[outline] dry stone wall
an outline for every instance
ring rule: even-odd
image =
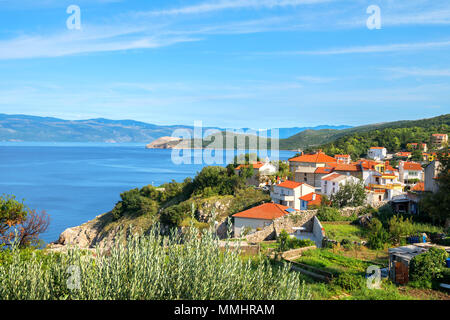
[[[294,232],[293,227],[298,227],[302,226],[313,218],[317,214],[317,210],[305,210],[298,213],[294,213],[288,214],[282,217],[275,219],[272,224],[268,226],[261,230],[246,236],[246,240],[249,242],[260,242],[266,240],[270,240],[275,239],[283,229],[290,233]]]

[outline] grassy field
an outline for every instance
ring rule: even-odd
[[[382,250],[378,251],[365,249],[366,250],[357,250],[358,254],[358,258],[354,257],[354,250],[346,250],[342,248],[337,248],[333,249],[322,249],[310,250],[304,253],[302,257],[299,258],[295,261],[305,264],[324,270],[333,274],[335,278],[330,283],[320,282],[308,276],[302,274],[302,280],[304,280],[310,290],[313,299],[320,300],[425,300],[450,300],[450,296],[447,292],[427,289],[419,289],[408,286],[397,286],[387,279],[382,280],[381,289],[368,289],[366,285],[366,281],[365,277],[366,269],[373,261],[379,263],[386,265],[388,260],[387,252]],[[358,285],[354,288],[350,289],[336,281],[343,274]]]
[[[334,275],[338,275],[342,273],[346,273],[363,275],[367,267],[371,265],[370,263],[357,259],[349,257],[333,252],[332,249],[317,249],[313,250],[309,250],[303,253],[296,261],[297,262],[321,269],[324,271],[332,273]]]
[[[364,234],[365,232],[363,228],[359,226],[350,224],[352,222],[345,221],[341,222],[322,222],[322,225],[325,230],[326,236],[327,238],[335,240],[340,242],[344,239],[347,239],[351,241],[355,241],[360,242],[364,240]]]

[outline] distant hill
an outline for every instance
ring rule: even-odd
[[[280,149],[292,150],[295,149],[302,149],[310,147],[319,147],[324,149],[330,146],[334,141],[341,139],[351,144],[349,137],[356,136],[364,134],[369,142],[370,135],[376,135],[381,131],[388,129],[405,129],[417,127],[418,128],[433,128],[433,130],[437,130],[441,127],[450,126],[450,114],[447,114],[432,118],[416,120],[403,120],[399,121],[373,124],[349,128],[341,130],[324,129],[322,130],[306,130],[285,139],[280,139],[279,143]],[[410,139],[425,139],[425,136],[420,136],[414,137],[410,134]],[[422,134],[428,134],[428,132]],[[405,140],[407,137],[403,137]]]
[[[83,120],[66,120],[49,117],[43,117],[24,115],[14,115],[0,114],[0,141],[50,142],[108,142],[112,143],[135,142],[149,143],[159,138],[166,136],[171,136],[174,130],[179,129],[185,129],[192,130],[193,126],[179,125],[174,125],[164,126],[131,120],[111,120],[102,118]],[[294,134],[307,130],[316,130],[325,128],[340,129],[349,127],[347,126],[319,126],[314,128],[308,127],[280,128],[279,133],[280,139],[286,138]],[[223,132],[226,129],[214,127],[206,127],[202,130],[215,129]]]

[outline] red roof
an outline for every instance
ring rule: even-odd
[[[321,204],[321,195],[317,194],[313,192],[301,197],[300,196],[300,200],[303,200],[308,202],[308,205],[317,205]],[[313,200],[313,195],[315,195],[315,200]]]
[[[383,147],[372,147],[369,149],[386,149]]]
[[[287,180],[283,182],[275,186],[277,186],[285,188],[294,189],[302,185],[303,183],[296,182],[289,180]]]
[[[234,213],[233,217],[245,218],[256,219],[273,220],[289,213],[285,210],[289,209],[289,207],[278,204],[272,203],[266,203],[235,214]]]
[[[409,157],[413,154],[410,152],[399,152],[395,154],[398,156],[401,157]]]
[[[330,181],[342,175],[338,174],[339,173],[333,173],[335,174],[331,174],[330,176],[322,178],[322,180],[329,181]]]
[[[250,164],[252,164],[254,169],[258,169],[265,165],[265,163],[261,162],[257,162],[253,163]],[[240,170],[242,168],[248,167],[249,165],[242,164],[240,165],[239,166],[234,169],[236,170]]]
[[[419,182],[415,184],[411,189],[413,191],[425,191],[425,189],[424,182]]]
[[[339,164],[334,168],[336,172],[337,171],[361,171],[360,167],[358,165],[352,164]]]
[[[289,161],[296,162],[320,163],[331,163],[336,161],[336,159],[327,155],[323,152],[319,152],[314,154],[309,154],[303,155],[289,159]]]
[[[446,134],[432,134],[432,136],[440,137],[443,136],[441,137],[446,136],[448,135]]]
[[[317,174],[327,174],[331,173],[334,169],[335,168],[329,167],[318,167],[315,171],[314,173]]]
[[[420,163],[410,162],[403,162],[403,168],[404,170],[408,170],[421,171],[422,169]]]

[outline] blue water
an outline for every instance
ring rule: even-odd
[[[40,237],[45,241],[50,242],[56,240],[61,232],[67,228],[79,225],[95,217],[112,209],[116,202],[120,200],[120,193],[133,188],[151,184],[158,186],[173,179],[179,182],[183,181],[186,177],[193,177],[207,164],[187,164],[175,165],[171,159],[172,150],[150,149],[145,149],[142,144],[112,144],[22,143],[0,143],[0,194],[14,194],[19,200],[24,199],[27,206],[38,211],[44,210],[51,216],[51,223],[47,232]],[[294,155],[292,151],[279,151],[279,159],[285,160]]]

